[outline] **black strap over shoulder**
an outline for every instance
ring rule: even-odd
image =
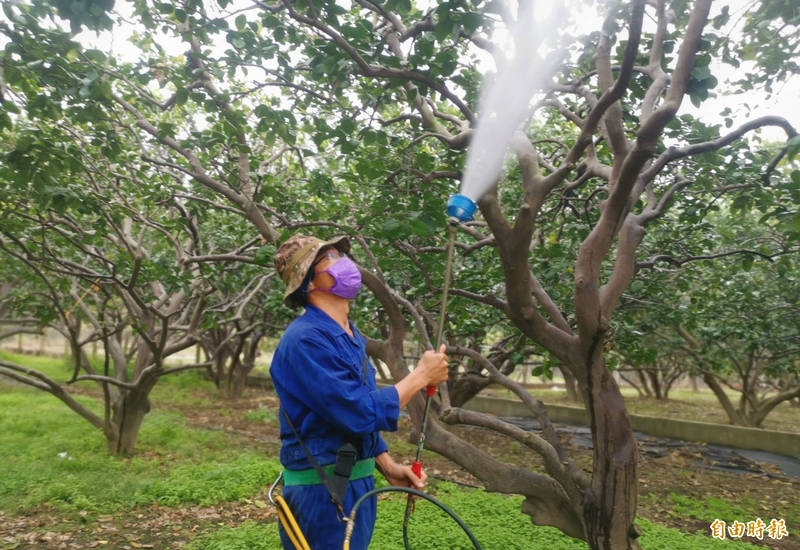
[[[362,387],[366,382],[367,368],[367,359],[366,352],[362,358],[362,366],[361,383]]]
[[[339,477],[339,455],[337,452],[337,460],[335,468],[335,478],[328,476],[300,437],[290,418],[283,407],[281,407],[284,417],[293,433],[300,444],[309,461],[323,484],[326,488],[332,501],[336,507],[339,514],[340,518],[344,518],[344,499],[347,483],[355,461],[353,461],[347,473],[346,480],[344,484],[344,490],[339,489],[342,485],[341,481],[336,481]],[[342,473],[345,471],[344,465],[341,469]]]
[[[359,456],[359,452],[354,442],[347,441],[338,449],[333,477],[327,475],[304,443],[285,409],[280,407],[284,417],[292,432],[300,444],[309,461],[323,484],[326,488],[339,514],[339,519],[343,521],[345,516],[344,507],[344,501],[350,476]],[[362,358],[361,386],[366,383],[367,363],[366,353]]]

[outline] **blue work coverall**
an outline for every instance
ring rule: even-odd
[[[366,341],[351,323],[352,337],[321,309],[308,304],[304,313],[290,324],[281,339],[272,359],[270,374],[280,401],[303,442],[321,466],[335,463],[337,452],[345,441],[356,441],[360,459],[374,457],[386,451],[387,446],[379,434],[381,430],[396,431],[399,412],[399,395],[394,387],[377,389],[374,368],[367,360],[366,376],[363,376]],[[323,484],[284,486],[283,494],[312,550],[342,549],[345,524],[337,519],[337,510]],[[280,417],[282,445],[279,459],[287,470],[302,470],[313,468],[301,446],[281,413]],[[376,498],[360,505],[350,548],[354,550],[367,549],[372,535],[376,514]],[[356,499],[375,487],[374,475],[349,482],[344,505],[348,515]],[[294,548],[281,525],[280,532],[283,548]]]

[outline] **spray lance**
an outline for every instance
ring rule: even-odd
[[[471,221],[476,208],[476,203],[466,195],[455,194],[450,197],[446,209],[448,217],[448,231],[447,254],[445,269],[445,277],[442,295],[440,315],[436,338],[436,345],[434,349],[438,351],[443,343],[443,336],[449,289],[452,276],[452,269],[455,237],[458,224]],[[412,464],[412,470],[417,477],[422,477],[422,467],[421,456],[424,446],[427,422],[432,398],[438,388],[432,385],[426,387],[426,396],[415,460]],[[407,528],[411,513],[414,509],[414,495],[409,494],[404,517],[403,528],[403,537],[406,549],[409,549]]]
[[[443,342],[443,335],[449,289],[452,276],[452,269],[455,235],[458,224],[471,221],[476,208],[476,203],[466,196],[461,194],[454,194],[449,199],[446,210],[449,217],[448,222],[448,232],[447,255],[445,270],[445,276],[437,334],[435,350],[439,350]],[[422,422],[415,460],[412,464],[412,471],[420,478],[422,469],[421,454],[424,447],[425,434],[431,399],[436,392],[437,387],[432,385],[426,387],[426,397]],[[410,512],[407,506],[405,521],[406,525]],[[409,505],[413,499],[409,496]]]

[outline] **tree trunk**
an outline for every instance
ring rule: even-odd
[[[237,359],[235,359],[231,368],[231,377],[229,377],[229,396],[234,400],[242,397],[246,384],[247,378],[254,367],[254,363],[247,363]]]
[[[652,397],[652,393],[648,379],[645,376],[641,368],[636,368],[636,372],[639,379],[644,392],[647,397]]]
[[[452,406],[461,407],[468,401],[482,390],[490,383],[487,377],[472,373],[467,373],[458,377],[453,383],[448,385],[450,396]]]
[[[651,368],[646,370],[647,376],[649,377],[651,385],[655,398],[661,400],[665,398],[662,391],[661,382],[659,375],[660,375],[658,368],[653,369]]]
[[[154,384],[149,383],[134,390],[123,392],[114,404],[110,427],[105,430],[108,452],[114,455],[128,455],[132,453],[136,446],[139,431],[145,415],[150,411],[149,392]]]
[[[128,455],[134,451],[143,419],[150,409],[149,393],[158,381],[163,364],[159,358],[154,358],[153,354],[142,338],[137,338],[134,343],[137,349],[137,353],[133,371],[133,380],[138,381],[133,389],[120,389],[111,407],[111,417],[104,431],[106,435],[108,449],[110,454],[119,455]],[[122,381],[127,381],[126,372],[119,372],[116,377]],[[146,373],[143,371],[157,365],[158,368],[153,368]]]
[[[222,389],[222,382],[225,371],[225,365],[227,364],[228,356],[227,352],[223,349],[218,349],[216,354],[214,356],[214,362],[213,381],[217,389]]]
[[[622,380],[635,389],[639,398],[645,397],[645,395],[641,388],[639,384],[636,383],[632,380],[624,375],[620,375],[622,376]]]
[[[713,376],[704,372],[703,377],[704,381],[714,393],[729,419],[729,422],[734,425],[744,426],[748,425],[733,405],[721,386]]]
[[[426,439],[426,449],[440,453],[469,471],[481,481],[487,491],[508,494],[520,494],[526,497],[522,505],[522,512],[530,517],[534,525],[546,525],[555,527],[571,537],[585,540],[585,531],[578,511],[565,495],[562,488],[552,479],[526,470],[520,467],[499,462],[483,451],[475,448],[461,439],[444,429],[436,418],[430,418]],[[416,400],[409,404],[409,411],[413,418],[422,414],[422,400]]]
[[[624,402],[618,386],[606,366],[602,357],[596,357],[590,367],[590,374],[587,386],[583,388],[588,400],[587,407],[591,417],[593,445],[593,471],[591,489],[584,505],[584,515],[589,545],[592,549],[614,550],[639,548],[633,526],[638,498],[638,449]]]
[[[234,367],[233,372],[233,379],[229,387],[229,395],[231,399],[236,400],[242,397],[246,384],[247,376],[249,375],[250,369],[245,368],[241,363],[237,362]]]
[[[568,401],[577,403],[581,401],[580,395],[578,391],[578,387],[576,378],[573,375],[567,368],[561,367],[560,369],[562,373],[564,378],[567,397]]]
[[[747,419],[751,426],[756,427],[760,427],[768,414],[784,401],[789,401],[800,396],[800,387],[783,392],[771,398],[762,400],[754,410],[748,415]]]

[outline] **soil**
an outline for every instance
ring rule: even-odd
[[[179,548],[198,534],[225,526],[234,527],[249,519],[260,522],[274,522],[275,514],[267,499],[265,492],[245,501],[209,507],[187,506],[178,508],[150,505],[113,516],[79,516],[68,518],[44,508],[26,516],[11,516],[0,513],[0,550],[104,548],[125,549],[152,548],[156,549]],[[721,498],[734,504],[741,499],[752,499],[763,512],[760,517],[767,523],[773,518],[785,518],[790,535],[782,540],[746,538],[739,539],[768,548],[800,550],[800,537],[796,531],[800,518],[785,515],[797,514],[800,480],[785,477],[768,465],[749,473],[726,472],[700,467],[702,459],[695,451],[677,448],[668,455],[656,458],[641,452],[640,466],[639,517],[686,532],[701,532],[710,537],[709,522],[676,512],[671,495],[685,495],[701,501],[707,498]],[[277,410],[277,398],[253,392],[249,397],[225,403],[221,416],[220,405],[179,407],[189,426],[222,431],[245,439],[267,453],[276,454],[279,448],[277,420],[255,421],[246,419],[244,414],[255,409]],[[508,463],[523,464],[534,471],[541,466],[538,457],[519,444],[484,429],[457,426],[454,431],[461,437]],[[424,458],[426,470],[431,477],[473,486],[481,486],[477,479],[447,459],[430,452]],[[404,417],[400,420],[398,433],[384,434],[396,461],[412,462],[416,447],[408,438],[413,431],[410,420]],[[574,444],[566,434],[561,440],[570,458],[589,473],[591,466],[591,451]],[[167,403],[155,403],[155,407],[174,408]],[[756,518],[736,518],[745,523]]]

